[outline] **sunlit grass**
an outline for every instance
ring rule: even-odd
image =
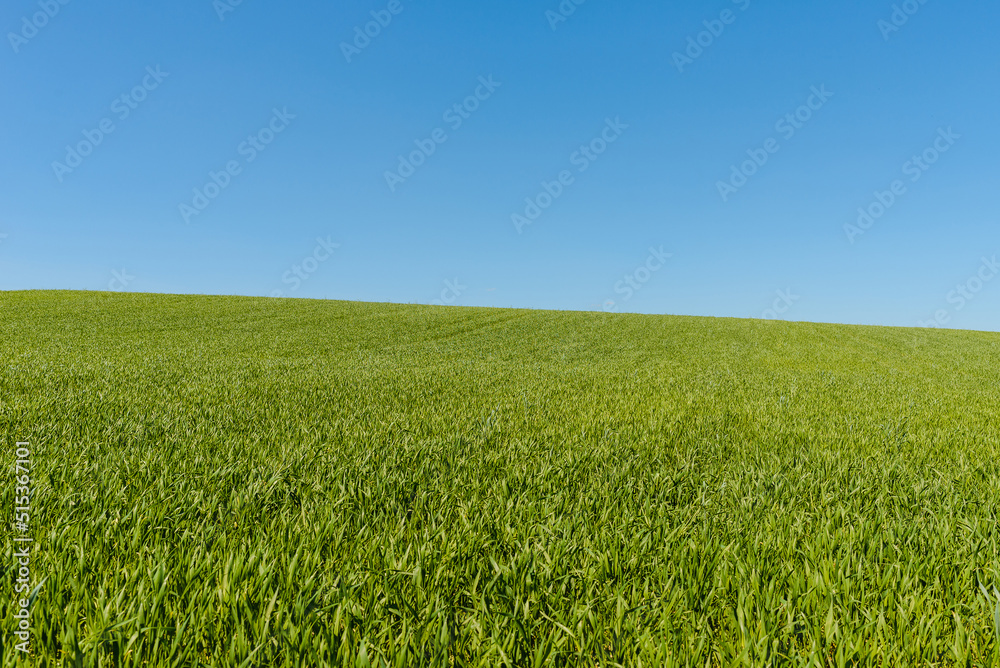
[[[33,578],[48,578],[33,610],[33,656],[20,665],[487,666],[589,665],[698,666],[991,666],[1000,663],[1000,536],[1000,335],[715,319],[408,306],[286,300],[36,292],[0,294],[0,419],[4,470],[12,470],[15,440],[33,444]],[[12,665],[12,538],[6,531],[1,596],[4,665]],[[14,483],[8,474],[0,501],[11,510]]]

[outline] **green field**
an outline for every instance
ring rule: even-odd
[[[15,442],[31,443],[31,586],[46,579],[32,607],[32,655],[14,652],[14,525],[4,521],[1,601],[2,665],[497,666],[1000,666],[1000,458],[1000,334],[682,317],[390,305],[345,302],[70,292],[0,292],[0,422],[4,517],[13,515]]]

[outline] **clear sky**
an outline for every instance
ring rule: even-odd
[[[1000,330],[1000,236],[998,232],[1000,5],[966,0],[797,2],[772,0],[475,2],[396,0],[285,3],[227,0],[156,3],[13,0],[0,8],[0,85],[0,289],[51,288],[252,295],[723,316]]]

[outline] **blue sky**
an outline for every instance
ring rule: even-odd
[[[0,106],[0,289],[51,288],[249,295],[700,315],[1000,330],[1000,245],[998,92],[1000,5],[967,1],[798,3],[754,0],[671,3],[640,1],[437,2],[426,0],[266,3],[259,0],[146,3],[16,0],[0,8],[0,75],[5,103]]]

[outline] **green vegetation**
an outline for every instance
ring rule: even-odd
[[[46,581],[33,606],[32,657],[14,657],[14,533],[5,521],[0,599],[3,665],[486,666],[1000,666],[1000,523],[1000,334],[678,317],[431,307],[289,300],[56,292],[0,293],[0,429],[5,477],[0,496],[6,518],[14,505],[14,443],[29,440],[32,451],[32,579]]]

